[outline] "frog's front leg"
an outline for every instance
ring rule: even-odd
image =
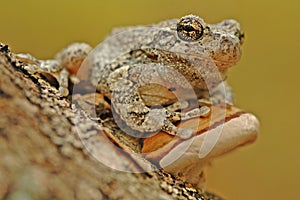
[[[187,112],[179,113],[180,112],[176,112],[189,107],[189,102],[187,101],[180,102],[178,101],[166,107],[167,110],[172,113],[176,113],[177,114],[176,117],[170,118],[174,120],[171,121],[174,122],[182,120],[187,120],[191,118],[204,116],[203,117],[207,116],[210,112],[211,111],[209,107],[205,105],[203,105],[199,108],[195,108]]]
[[[133,129],[141,132],[146,133],[156,132],[161,130],[171,135],[176,135],[183,138],[189,138],[192,134],[192,129],[181,129],[176,127],[172,122],[177,121],[181,119],[180,113],[176,112],[169,111],[163,107],[149,108],[145,105],[137,91],[134,87],[132,89],[122,90],[112,90],[112,103],[115,110],[125,122],[129,126]]]
[[[189,138],[192,134],[194,130],[187,128],[177,128],[173,123],[181,120],[185,120],[193,117],[197,117],[209,114],[209,108],[207,107],[196,108],[185,113],[177,112],[178,108],[180,108],[180,103],[175,102],[174,105],[165,107],[162,105],[154,105],[151,107],[146,106],[139,92],[139,88],[145,84],[150,84],[154,80],[153,76],[160,77],[155,75],[155,70],[151,74],[150,65],[154,65],[149,63],[147,64],[137,64],[124,66],[112,72],[108,78],[108,83],[111,92],[110,96],[113,107],[116,112],[128,126],[135,130],[142,132],[156,132],[161,130],[171,135],[176,135],[183,138]],[[147,77],[143,76],[142,74],[147,75]]]

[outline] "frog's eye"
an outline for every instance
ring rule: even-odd
[[[181,19],[177,25],[177,32],[180,39],[187,41],[196,41],[202,37],[203,33],[203,27],[199,19],[200,18],[198,18],[194,16],[186,16]]]

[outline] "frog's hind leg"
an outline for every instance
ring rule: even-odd
[[[39,63],[38,67],[37,72],[41,73],[47,77],[50,75],[51,76],[55,78],[58,83],[58,87],[59,91],[62,96],[68,96],[69,92],[69,88],[68,90],[69,84],[69,79],[70,75],[69,71],[65,68],[62,67],[60,63],[56,60],[40,60]]]
[[[29,54],[17,54],[16,56],[18,60],[22,62],[25,70],[32,74],[37,74],[35,73],[41,74],[51,83],[52,83],[56,80],[58,82],[59,88],[60,93],[64,96],[67,96],[69,92],[68,89],[68,82],[69,74],[68,70],[62,67],[60,62],[56,60],[39,60]],[[55,80],[52,79],[54,78]]]
[[[92,49],[91,46],[85,43],[75,43],[70,45],[62,50],[56,55],[55,59],[49,60],[39,60],[29,54],[18,54],[16,55],[19,60],[24,63],[25,67],[23,68],[32,74],[39,73],[46,77],[49,82],[52,83],[56,80],[60,92],[62,96],[68,96],[69,92],[69,78],[73,84],[79,83],[79,79],[75,76],[84,59],[85,59]]]
[[[54,78],[57,82],[59,91],[62,96],[68,96],[69,92],[68,86],[69,88],[68,82],[70,75],[69,71],[65,68],[62,67],[59,61],[55,60],[38,60],[37,65],[34,65],[34,68],[31,68],[30,70],[35,73],[39,73],[43,75],[47,78],[49,82],[52,82]],[[51,78],[49,77],[53,77],[53,78]]]
[[[68,83],[69,79],[74,84],[76,84],[81,81],[79,79],[87,78],[82,76],[83,73],[80,73],[80,77],[77,77],[77,73],[81,65],[84,60],[88,55],[91,52],[92,48],[89,44],[83,43],[73,43],[60,51],[55,57],[55,59],[59,62],[61,66],[61,70],[58,75],[57,79],[59,83],[59,90],[63,96],[67,96],[69,92],[68,87]],[[84,76],[86,76],[86,73],[84,73]],[[89,73],[88,70],[87,73]]]

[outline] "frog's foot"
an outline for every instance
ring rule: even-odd
[[[170,135],[178,136],[183,139],[187,139],[191,137],[193,133],[193,130],[189,128],[177,128],[173,123],[168,120],[164,123],[164,124],[162,128],[162,130]]]
[[[151,109],[146,115],[142,124],[142,128],[146,131],[154,132],[160,130],[164,131],[165,132],[170,135],[172,135],[180,137],[183,139],[187,139],[188,138],[192,135],[193,131],[192,129],[186,128],[178,128],[171,122],[173,121],[180,120],[180,113],[176,112],[171,112],[165,109],[166,108],[161,108],[159,109]]]
[[[61,70],[63,68],[57,60],[39,60],[29,54],[16,54],[16,58],[23,63],[24,67],[24,69],[33,74],[34,73],[55,73]]]
[[[59,92],[64,96],[68,96],[69,92],[68,85],[69,87],[68,82],[70,75],[67,69],[65,68],[63,68],[59,74],[58,78],[59,88]]]
[[[172,123],[182,120],[186,120],[197,117],[203,116],[207,116],[210,112],[210,108],[206,106],[202,106],[202,107],[194,109],[185,113],[177,112],[175,112],[168,110],[163,111],[166,113],[166,120],[164,120],[164,123],[161,130],[171,135],[173,135],[181,137],[182,139],[186,139],[192,136],[193,132],[193,129],[189,128],[178,128]]]
[[[205,104],[203,105],[199,108],[195,108],[187,112],[183,113],[178,111],[188,108],[189,104],[187,101],[183,101],[185,102],[176,102],[166,107],[167,112],[168,111],[167,115],[170,120],[170,121],[174,122],[182,120],[187,120],[191,118],[200,117],[204,117],[208,116],[210,112],[210,108],[207,106],[205,106],[210,104]]]
[[[146,107],[144,107],[143,111],[143,115],[142,112],[130,111],[127,110],[124,112],[120,110],[123,114],[122,118],[126,120],[126,124],[130,126],[132,128],[141,132],[148,133],[152,132],[163,131],[168,134],[180,137],[183,139],[187,139],[188,138],[192,135],[193,131],[192,129],[186,128],[178,128],[171,122],[175,122],[180,120],[182,115],[178,112],[171,112],[167,110],[164,108],[160,108],[150,109]],[[125,114],[128,113],[127,115]],[[123,117],[126,116],[125,118]]]

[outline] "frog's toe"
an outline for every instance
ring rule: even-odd
[[[182,113],[181,115],[181,119],[183,120],[187,120],[191,118],[200,117],[205,117],[209,115],[211,111],[209,107],[207,106],[201,106],[200,108],[196,108],[192,110],[185,113]]]
[[[193,130],[189,128],[178,128],[178,133],[177,135],[183,139],[187,139],[191,137],[193,133]]]
[[[61,95],[65,97],[68,96],[69,92],[68,88],[63,87],[59,87],[59,91]]]

